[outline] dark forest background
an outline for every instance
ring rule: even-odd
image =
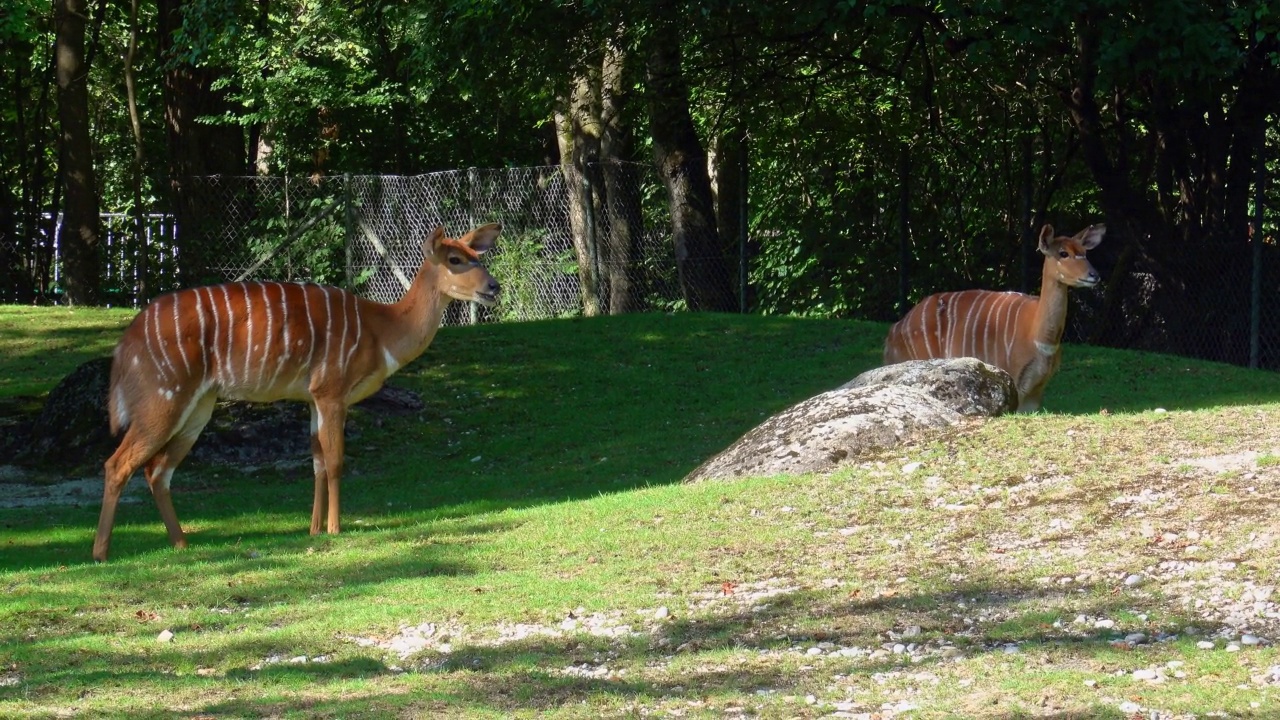
[[[1201,3],[1160,0],[994,0],[761,2],[652,0],[54,0],[7,0],[0,19],[0,296],[19,303],[49,300],[47,270],[56,227],[63,262],[59,302],[101,303],[101,213],[126,213],[142,233],[144,212],[170,212],[181,229],[209,212],[193,179],[213,175],[412,175],[444,169],[555,165],[598,188],[597,208],[576,207],[571,215],[611,226],[600,252],[626,258],[634,244],[625,209],[642,201],[608,169],[643,162],[660,177],[685,305],[691,310],[737,310],[736,261],[740,238],[747,240],[750,310],[889,320],[928,292],[974,287],[1034,290],[1039,287],[1038,229],[1049,222],[1065,234],[1105,221],[1109,234],[1092,256],[1105,281],[1103,289],[1077,294],[1075,339],[1280,367],[1280,258],[1272,236],[1277,137],[1272,121],[1280,101],[1280,2]],[[587,312],[625,312],[638,306],[625,283],[584,284]]]

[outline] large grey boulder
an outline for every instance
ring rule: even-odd
[[[864,372],[841,388],[864,387],[878,385],[900,385],[917,388],[963,416],[992,417],[1016,410],[1018,402],[1015,382],[1009,374],[1001,369],[970,357],[909,361],[880,367]]]
[[[801,402],[769,418],[687,476],[686,482],[725,478],[827,472],[867,454],[898,445],[922,430],[954,426],[968,417],[990,417],[1015,410],[1018,399],[1012,378],[1004,371],[971,358],[913,361],[871,370],[843,386]]]

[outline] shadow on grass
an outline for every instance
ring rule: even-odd
[[[1033,588],[976,584],[950,588],[946,592],[860,600],[832,590],[804,590],[770,598],[767,607],[748,606],[729,597],[693,615],[657,622],[619,640],[578,634],[530,638],[499,645],[459,645],[447,654],[428,652],[403,660],[335,640],[321,650],[335,653],[333,661],[291,663],[279,657],[280,644],[267,638],[228,642],[212,650],[188,650],[170,645],[141,657],[128,653],[77,650],[64,642],[48,642],[37,655],[41,664],[22,668],[25,688],[0,688],[0,701],[53,692],[58,685],[92,688],[140,685],[151,695],[163,688],[185,697],[183,713],[219,717],[421,716],[426,714],[478,712],[496,714],[601,708],[684,707],[693,702],[703,713],[737,706],[751,712],[772,697],[818,694],[825,703],[850,701],[858,712],[877,712],[881,709],[832,695],[836,682],[865,689],[878,686],[878,678],[899,673],[945,675],[955,662],[980,661],[959,675],[997,671],[996,658],[1006,658],[1005,643],[1018,643],[1024,656],[1050,655],[1054,667],[1072,668],[1071,660],[1094,658],[1106,667],[1126,664],[1116,639],[1134,628],[1069,632],[1037,620],[1046,613],[1111,616],[1143,609],[1143,598],[1090,588],[1083,595]],[[975,683],[975,707],[931,708],[985,717],[1126,717],[1105,698],[1125,694],[1132,680],[1082,668],[1081,677],[1095,677],[1110,688],[1102,694],[1043,700],[1054,681],[1027,686]],[[920,642],[945,640],[964,650],[962,661],[943,659],[936,651],[913,662],[903,655],[816,658],[805,651],[820,641],[865,650],[878,649],[908,623],[921,626]],[[956,621],[956,609],[963,600],[968,614],[1011,613],[996,633]],[[218,677],[164,676],[142,668],[194,666],[216,668]],[[245,655],[267,659],[251,666],[224,667],[222,657]],[[1189,625],[1193,618],[1167,616],[1165,623]],[[133,709],[113,717],[148,717]],[[1273,717],[1261,711],[1231,717]],[[609,667],[626,669],[626,674],[607,673]]]
[[[392,518],[427,512],[474,513],[569,500],[675,482],[770,415],[878,365],[885,325],[859,322],[709,314],[639,315],[445,329],[424,355],[398,375],[395,383],[421,393],[426,406],[417,416],[395,417],[365,431],[350,447],[343,492],[344,523],[357,516],[384,526]],[[1072,346],[1045,404],[1053,412],[1137,411],[1158,406],[1173,410],[1232,403],[1280,400],[1280,375],[1164,356]],[[218,529],[229,521],[259,512],[288,513],[305,529],[311,503],[311,479],[306,469],[253,478],[184,465],[174,477],[175,501],[180,519],[205,529],[192,538],[195,545],[241,541],[245,535]],[[87,557],[97,504],[88,507],[0,510],[0,536],[31,537],[22,558],[0,557],[0,570],[81,562]],[[121,510],[114,558],[164,544],[163,533],[150,500]],[[49,526],[84,527],[85,546],[46,540]]]

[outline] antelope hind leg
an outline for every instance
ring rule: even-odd
[[[172,545],[180,550],[188,545],[176,515],[172,501],[170,489],[170,481],[174,471],[190,451],[211,416],[216,400],[214,394],[209,394],[197,401],[183,426],[146,465],[146,478]]]
[[[133,474],[148,461],[159,450],[159,445],[139,431],[137,425],[132,425],[126,432],[119,446],[104,465],[104,490],[102,506],[93,549],[93,557],[96,562],[103,562],[107,560],[116,511],[120,496]]]

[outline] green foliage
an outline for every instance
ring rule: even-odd
[[[504,321],[517,320],[536,320],[562,316],[553,306],[553,299],[547,296],[546,289],[557,285],[575,287],[577,270],[572,251],[567,250],[556,257],[546,257],[546,230],[534,230],[521,233],[505,234],[495,254],[491,257],[486,256],[485,262],[490,272],[503,287],[496,312],[497,318]],[[555,283],[556,275],[575,279],[568,282]]]

